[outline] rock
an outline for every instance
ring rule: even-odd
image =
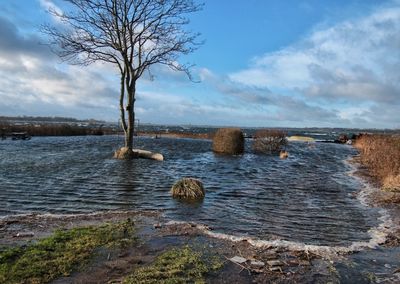
[[[292,260],[288,260],[287,263],[291,266],[310,266],[310,262],[306,260],[290,259]]]
[[[236,263],[242,264],[247,262],[247,259],[239,256],[235,256],[229,259],[229,260]]]
[[[27,237],[33,237],[34,235],[34,233],[32,232],[20,232],[15,235],[13,236],[16,237],[22,238]]]
[[[343,144],[347,143],[348,139],[349,140],[347,136],[348,135],[342,134],[341,134],[338,139],[335,140],[335,143],[339,143]]]
[[[250,264],[252,266],[256,268],[261,268],[265,266],[265,263],[261,261],[253,260],[252,260]]]
[[[270,266],[281,266],[284,264],[279,260],[270,260],[266,262],[268,263],[267,264]]]
[[[205,191],[202,183],[200,180],[193,178],[182,178],[182,179],[178,181],[173,185],[171,189],[171,193],[174,198],[186,199],[191,200],[202,200],[205,196]]]
[[[240,129],[236,128],[222,128],[218,129],[214,136],[213,141],[213,151],[217,153],[224,154],[235,155],[244,153],[244,137],[243,133]]]
[[[285,159],[288,158],[289,153],[286,151],[280,151],[280,157],[281,159]]]

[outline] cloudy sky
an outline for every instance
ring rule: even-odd
[[[197,83],[189,81],[184,75],[156,65],[153,71],[156,78],[152,81],[144,76],[139,82],[136,107],[137,116],[142,122],[172,124],[226,125],[277,127],[307,127],[312,126],[339,127],[400,128],[400,0],[247,0],[206,0],[204,9],[192,17],[190,28],[201,33],[205,43],[200,49],[181,60],[196,64],[192,71]],[[62,0],[0,0],[0,115],[21,115],[64,116],[80,118],[93,118],[111,121],[118,121],[118,73],[113,67],[98,63],[87,67],[71,66],[61,62],[45,45],[46,39],[39,31],[40,24],[56,22],[45,10],[51,8],[63,11],[65,7]]]

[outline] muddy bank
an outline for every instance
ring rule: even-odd
[[[71,229],[77,227],[98,225],[108,222],[114,223],[129,218],[135,225],[136,235],[139,241],[127,247],[111,250],[103,247],[91,258],[90,262],[78,271],[74,271],[67,276],[57,278],[53,283],[121,283],[133,271],[152,264],[163,253],[173,248],[188,246],[195,252],[200,252],[218,259],[221,263],[218,270],[205,274],[205,280],[210,283],[228,283],[279,282],[293,282],[304,281],[318,278],[329,279],[330,275],[321,276],[315,270],[313,264],[317,257],[311,253],[296,252],[275,248],[256,248],[246,241],[238,242],[233,242],[207,236],[194,224],[174,224],[166,222],[159,214],[152,212],[109,212],[85,215],[38,215],[16,216],[4,218],[0,221],[1,240],[0,244],[3,252],[6,248],[20,246],[24,247],[36,242],[40,239],[50,236],[55,230]],[[236,257],[244,258],[245,262],[236,262],[229,259]]]
[[[0,220],[0,245],[2,252],[10,247],[24,247],[50,236],[56,230],[64,230],[78,227],[97,226],[106,223],[114,224],[129,219],[134,223],[136,241],[129,245],[117,249],[104,247],[98,248],[87,263],[64,276],[57,277],[52,283],[121,283],[126,282],[130,275],[136,271],[144,271],[157,268],[154,263],[160,262],[160,257],[174,249],[190,248],[190,252],[207,260],[199,267],[211,267],[210,259],[213,259],[213,266],[219,269],[200,270],[207,271],[202,279],[208,283],[340,283],[374,283],[378,281],[382,283],[391,283],[398,278],[400,265],[398,256],[400,252],[397,242],[388,241],[385,245],[373,250],[367,250],[353,254],[340,254],[328,257],[322,257],[306,250],[291,250],[283,247],[265,246],[259,247],[252,245],[248,240],[235,241],[213,237],[205,233],[204,227],[195,224],[170,222],[164,219],[160,213],[152,211],[146,212],[118,211],[101,213],[70,215],[32,215],[7,217]],[[219,260],[215,266],[215,259]],[[192,255],[187,256],[192,260]]]

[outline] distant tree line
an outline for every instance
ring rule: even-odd
[[[17,117],[11,116],[0,116],[0,121],[13,121],[34,122],[73,122],[77,123],[81,122],[102,123],[104,123],[104,121],[100,121],[92,119],[86,120],[79,120],[75,118],[65,117],[54,116],[54,117],[31,116],[15,116]]]
[[[32,124],[18,125],[6,122],[0,122],[0,135],[2,136],[9,135],[16,132],[26,132],[30,135],[35,136],[71,136],[92,135],[115,134],[116,132],[115,130],[108,127],[97,126],[93,127],[86,127],[77,125],[73,125],[64,123],[60,124],[48,124],[36,125]]]

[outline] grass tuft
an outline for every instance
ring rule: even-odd
[[[174,198],[188,199],[193,200],[199,200],[204,198],[205,196],[205,191],[202,183],[200,180],[192,178],[183,178],[179,180],[179,181],[175,183],[171,189],[171,193]]]
[[[123,284],[134,284],[169,283],[205,283],[204,276],[208,273],[221,269],[223,267],[223,263],[218,257],[207,258],[204,254],[195,251],[188,246],[184,246],[183,248],[176,248],[165,252],[158,256],[154,263],[148,266],[142,267],[134,271],[131,275],[124,279]]]

